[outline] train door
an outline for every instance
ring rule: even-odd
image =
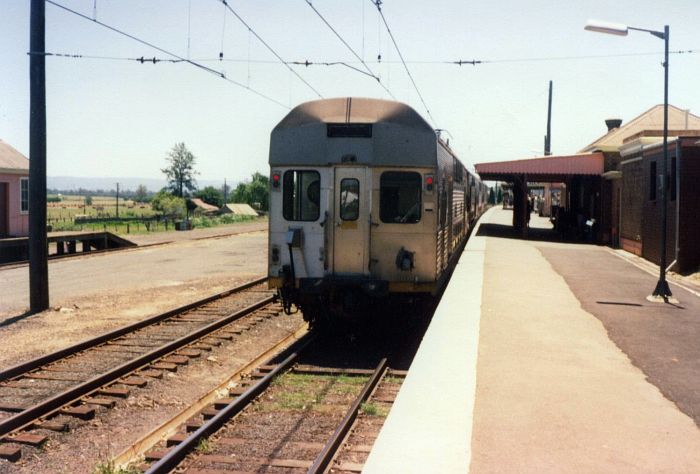
[[[367,177],[367,168],[361,167],[336,167],[335,171],[334,202],[334,213],[333,270],[335,274],[366,274],[368,270],[369,246],[369,181]]]

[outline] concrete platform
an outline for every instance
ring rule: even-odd
[[[530,240],[517,239],[509,230],[511,211],[493,209],[486,214],[468,244],[394,406],[363,471],[373,473],[403,472],[700,472],[700,314],[700,296],[673,284],[670,288],[681,303],[677,306],[649,303],[645,298],[655,287],[656,277],[609,248],[558,242],[545,220],[532,216]]]

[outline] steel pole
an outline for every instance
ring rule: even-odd
[[[30,98],[29,191],[29,272],[30,294],[30,313],[36,313],[49,308],[48,253],[46,226],[47,215],[46,198],[46,99],[45,76],[45,0],[32,0],[30,18]]]
[[[666,301],[672,294],[666,279],[666,258],[667,226],[667,186],[668,152],[668,82],[669,60],[669,26],[665,24],[664,31],[665,50],[664,67],[664,119],[663,142],[664,153],[663,157],[661,198],[662,200],[662,225],[659,279],[652,296],[662,297]]]

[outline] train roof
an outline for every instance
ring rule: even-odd
[[[377,99],[347,97],[310,101],[299,105],[289,112],[272,131],[270,145],[270,166],[323,166],[341,162],[349,156],[354,158],[353,163],[375,166],[435,166],[438,143],[435,131],[412,107],[399,102]],[[344,134],[342,126],[356,124],[364,126],[355,135]],[[339,134],[331,132],[331,126],[338,126]]]
[[[318,123],[392,123],[407,127],[423,129],[434,133],[432,127],[411,107],[403,103],[379,99],[346,97],[311,101],[299,105],[290,111],[286,117],[276,126],[274,130],[290,127],[296,127]]]

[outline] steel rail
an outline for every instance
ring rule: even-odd
[[[240,292],[267,281],[266,276],[242,285],[165,312],[81,342],[46,355],[16,365],[7,369],[0,371],[0,382],[14,378],[37,369],[42,366],[104,343],[127,334],[162,321],[176,315],[230,295]]]
[[[352,405],[343,419],[338,426],[330,439],[323,448],[307,472],[307,474],[316,474],[323,473],[332,460],[356,418],[362,403],[367,399],[382,378],[386,370],[387,363],[387,359],[383,358],[379,363],[377,367],[367,383]]]
[[[152,351],[78,385],[70,388],[16,414],[0,422],[0,438],[4,437],[16,430],[30,426],[37,419],[59,410],[64,406],[76,402],[81,398],[133,371],[145,366],[151,362],[179,349],[184,346],[207,335],[220,328],[252,312],[273,302],[276,297],[269,297],[231,314],[180,338],[164,345]]]
[[[145,474],[165,474],[176,468],[179,463],[192,451],[196,448],[201,439],[212,435],[227,422],[239,413],[256,398],[259,394],[263,392],[276,376],[290,367],[298,358],[304,349],[308,347],[316,336],[309,334],[298,340],[298,347],[275,368],[228,405],[207,422],[171,450],[155,464],[147,470]]]
[[[295,331],[290,333],[270,347],[260,352],[255,358],[233,373],[206,394],[201,397],[195,402],[181,411],[176,415],[153,430],[116,456],[111,459],[115,469],[127,469],[129,465],[140,459],[160,441],[175,433],[178,427],[196,415],[208,406],[220,399],[222,392],[227,392],[232,382],[240,382],[244,373],[248,373],[266,362],[283,353],[285,348],[296,342],[309,332],[307,325],[303,324]]]

